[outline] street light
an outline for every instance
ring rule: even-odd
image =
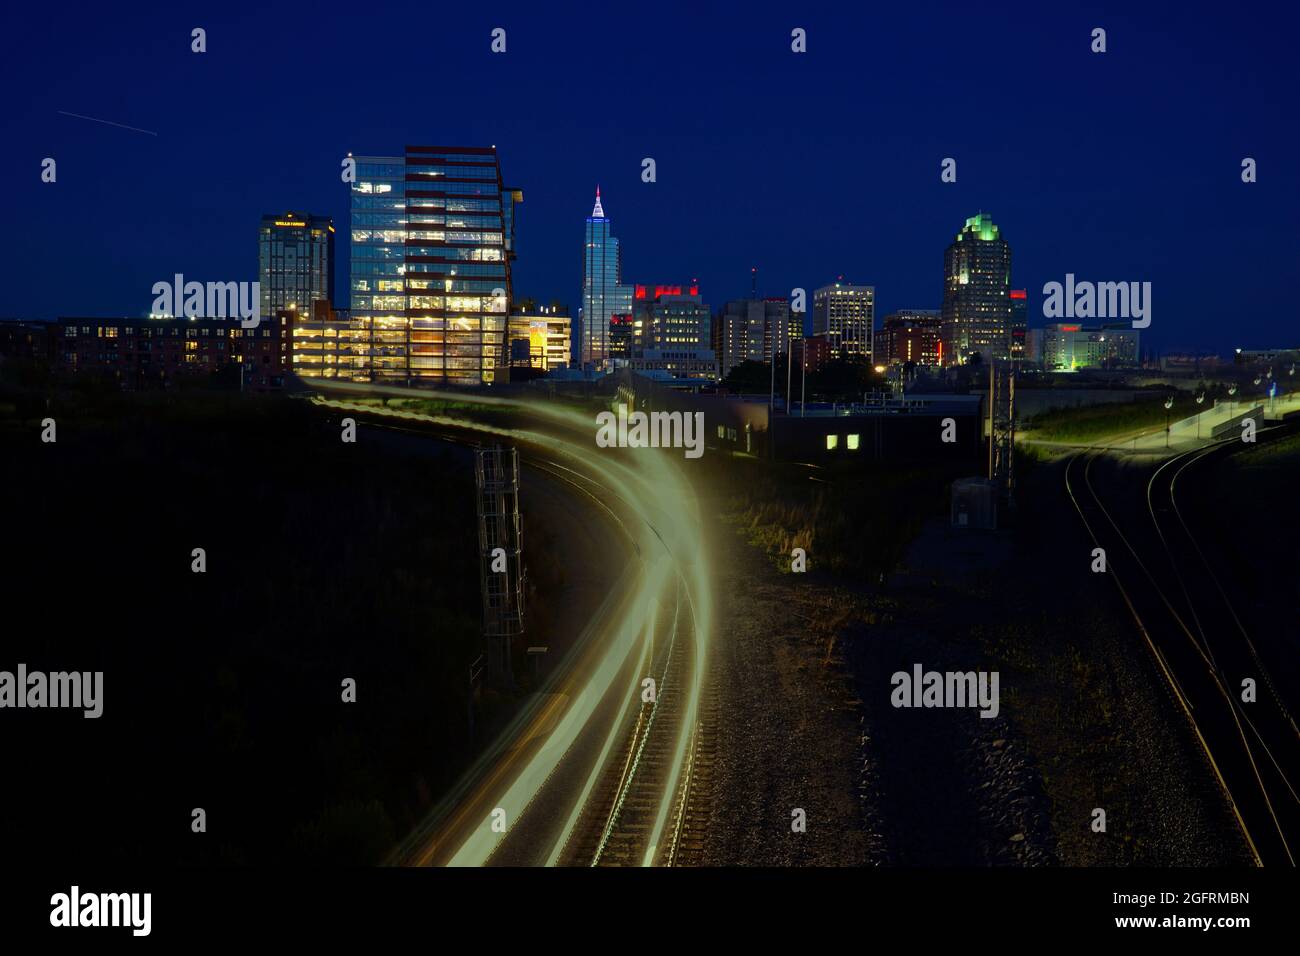
[[[1232,399],[1235,395],[1237,391],[1237,385],[1231,385],[1228,390],[1228,394],[1230,398],[1230,417],[1233,410],[1234,404]]]
[[[1170,410],[1173,405],[1173,397],[1169,396],[1164,402],[1164,406],[1166,410],[1166,449],[1169,450],[1170,438]]]
[[[1201,417],[1203,413],[1199,412],[1197,414],[1197,440],[1199,441],[1201,437]],[[1205,393],[1203,392],[1196,397],[1196,404],[1199,405],[1203,404],[1205,397]]]

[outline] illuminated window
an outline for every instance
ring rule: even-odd
[[[835,450],[838,446],[839,435],[826,435],[826,446],[827,450]]]
[[[860,436],[857,434],[849,434],[847,437],[847,450],[858,450],[860,443]]]

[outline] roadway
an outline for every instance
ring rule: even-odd
[[[1073,454],[1063,467],[1066,491],[1093,542],[1106,551],[1108,571],[1167,684],[1175,705],[1184,714],[1213,774],[1228,801],[1257,865],[1294,866],[1300,849],[1300,731],[1293,716],[1295,688],[1278,688],[1235,604],[1238,598],[1221,582],[1197,534],[1196,515],[1180,505],[1179,493],[1211,462],[1244,446],[1236,436],[1175,454],[1156,465],[1138,465],[1134,456],[1093,449]],[[1256,703],[1242,701],[1242,681],[1252,677],[1258,686]],[[1294,430],[1281,425],[1258,433],[1261,443]]]
[[[1169,426],[1142,427],[1090,441],[1059,441],[1038,439],[1029,434],[1017,433],[1016,440],[1056,451],[1068,451],[1076,449],[1108,450],[1164,456],[1204,447],[1216,440],[1214,433],[1217,429],[1222,437],[1239,437],[1238,428],[1243,417],[1254,417],[1259,428],[1270,422],[1280,422],[1290,415],[1300,412],[1300,390],[1272,398],[1264,397],[1218,400],[1197,414],[1170,422]]]

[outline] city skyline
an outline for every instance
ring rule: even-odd
[[[384,143],[450,142],[494,144],[529,201],[520,208],[518,292],[580,306],[581,216],[597,183],[618,219],[627,276],[696,275],[714,303],[745,296],[755,266],[761,296],[815,289],[839,276],[878,289],[877,313],[940,306],[943,249],[956,224],[983,208],[1016,240],[1016,286],[1029,290],[1029,325],[1044,326],[1042,287],[1067,275],[1153,282],[1157,310],[1143,340],[1157,350],[1281,346],[1291,326],[1288,282],[1271,262],[1293,244],[1300,201],[1290,187],[1296,132],[1277,121],[1283,59],[1280,35],[1266,35],[1252,59],[1259,76],[1209,82],[1207,65],[1233,59],[1247,39],[1244,25],[1167,24],[1153,13],[1100,14],[1113,38],[1104,56],[1088,51],[1089,22],[1055,11],[1003,11],[981,18],[954,13],[942,32],[909,11],[797,16],[817,57],[789,52],[790,12],[760,8],[746,25],[709,13],[634,31],[630,13],[607,12],[602,33],[622,37],[620,57],[631,67],[650,61],[669,36],[684,55],[709,52],[720,38],[754,55],[728,71],[701,55],[691,77],[662,75],[642,84],[630,68],[593,89],[584,110],[550,110],[526,79],[543,64],[563,92],[576,84],[584,41],[527,10],[499,15],[510,29],[508,53],[489,52],[491,22],[457,22],[449,66],[465,76],[463,115],[437,125],[414,109],[398,122],[375,116],[362,91],[345,87],[304,110],[296,123],[318,130],[305,146],[248,156],[210,149],[210,130],[224,129],[241,141],[273,141],[279,113],[254,99],[259,80],[237,74],[235,60],[262,57],[271,81],[291,68],[271,56],[267,41],[290,16],[270,10],[262,22],[214,13],[204,58],[188,50],[189,23],[176,20],[177,48],[134,63],[129,36],[148,16],[137,11],[66,39],[39,22],[11,65],[42,76],[43,89],[2,121],[11,141],[32,145],[4,160],[15,184],[14,216],[24,227],[5,239],[4,254],[14,274],[28,277],[0,300],[0,316],[28,319],[146,312],[150,284],[177,271],[203,279],[254,278],[256,264],[248,223],[270,209],[302,209],[346,223],[349,197],[338,175],[341,158]],[[974,110],[948,116],[941,91],[967,81],[963,54],[975,48],[992,61],[1012,63],[1020,83],[1008,89],[995,126]],[[85,216],[107,225],[83,241],[85,282],[60,288],[59,224]],[[875,49],[877,81],[861,82],[853,71],[853,36],[891,37]],[[144,183],[178,197],[177,209],[126,201],[118,184]],[[689,105],[681,122],[643,124],[633,118],[670,101]],[[807,186],[838,190],[821,212],[788,197]],[[857,98],[874,113],[870,130],[834,121]],[[1208,229],[1216,238],[1169,256],[1164,240]],[[398,64],[392,102],[416,104],[421,94],[401,91],[417,74]],[[920,49],[934,67],[924,75],[892,69]],[[158,132],[157,137],[59,114],[59,109]],[[90,91],[81,78],[94,69],[115,75],[111,87]],[[46,155],[60,162],[57,183],[40,182],[40,161]],[[319,56],[344,57],[342,40],[323,36]],[[200,125],[172,120],[206,104],[213,106]],[[1259,181],[1241,182],[1242,158],[1258,160]],[[1072,134],[1086,115],[1107,136]],[[956,183],[940,181],[945,158],[956,159]],[[656,182],[641,182],[642,160],[656,160]],[[175,85],[151,82],[157,70],[177,74]],[[799,146],[811,129],[818,130],[819,150]],[[348,274],[347,252],[339,250],[338,274]]]
[[[1291,290],[1300,216],[1289,17],[1168,6],[671,4],[554,9],[532,5],[217,6],[140,3],[13,11],[6,29],[8,229],[0,233],[0,433],[8,491],[6,604],[26,611],[0,664],[0,714],[12,780],[0,801],[0,846],[25,878],[0,903],[8,936],[148,937],[366,941],[431,930],[428,889],[369,872],[428,868],[463,937],[508,875],[509,924],[561,938],[577,909],[558,869],[596,871],[582,900],[627,934],[632,869],[764,883],[756,923],[797,922],[807,880],[852,884],[858,901],[815,895],[820,921],[968,945],[973,930],[1025,940],[1149,929],[1286,931],[1300,853],[1300,663],[1294,634],[1300,541],[1300,331]],[[656,930],[693,929],[701,896],[657,894]]]

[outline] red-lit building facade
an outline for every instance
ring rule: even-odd
[[[921,366],[939,366],[942,320],[939,310],[900,310],[885,317],[881,330],[877,337],[877,364],[886,366],[912,363]]]
[[[791,341],[792,359],[792,368],[799,369],[805,368],[809,372],[817,371],[832,361],[834,357],[834,351],[831,341],[825,336],[816,335]]]
[[[1009,354],[1011,359],[1017,361],[1023,361],[1027,354],[1027,335],[1028,331],[1027,320],[1027,290],[1018,290],[1009,290],[1008,295],[1011,309],[1010,342]]]

